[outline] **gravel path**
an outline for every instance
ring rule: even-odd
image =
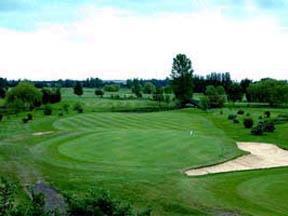
[[[45,211],[53,211],[58,210],[59,213],[61,213],[61,215],[66,215],[66,205],[63,196],[57,192],[54,188],[40,181],[36,183],[33,188],[33,192],[36,194],[42,194],[44,195],[45,203]]]
[[[217,165],[200,168],[191,169],[185,172],[187,176],[201,176],[211,174],[238,171],[253,170],[271,168],[288,166],[288,151],[282,149],[277,146],[272,144],[256,143],[242,143],[237,143],[238,148],[244,151],[250,152],[250,154],[222,163]]]

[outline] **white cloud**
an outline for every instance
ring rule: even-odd
[[[9,78],[50,79],[66,78],[83,79],[90,76],[106,79],[123,79],[135,77],[148,78],[164,78],[169,75],[173,57],[178,53],[185,53],[191,57],[196,74],[206,74],[213,71],[223,72],[230,71],[233,77],[238,79],[247,77],[257,79],[268,76],[287,80],[288,62],[286,58],[288,54],[288,35],[287,30],[283,30],[273,18],[259,15],[251,20],[239,21],[228,19],[218,11],[208,10],[188,14],[178,13],[164,13],[148,16],[142,16],[126,11],[111,9],[105,9],[85,8],[80,12],[85,14],[85,19],[66,25],[55,25],[43,24],[36,30],[32,32],[21,32],[4,29],[0,29],[0,76]]]

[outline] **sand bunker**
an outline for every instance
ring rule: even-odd
[[[270,144],[256,143],[237,143],[238,148],[244,151],[250,152],[250,154],[243,156],[233,160],[222,163],[217,165],[200,168],[191,169],[185,172],[187,176],[199,176],[211,174],[216,173],[221,173],[237,171],[253,170],[260,169],[280,167],[288,166],[288,151],[282,149],[275,145]]]
[[[48,131],[44,132],[38,132],[31,134],[34,136],[39,136],[48,135],[54,133],[54,131]]]

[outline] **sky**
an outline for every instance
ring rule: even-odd
[[[135,78],[142,78],[146,79],[155,78],[161,79],[169,76],[174,57],[179,53],[185,54],[191,59],[195,75],[205,75],[212,72],[230,72],[233,79],[237,80],[248,78],[255,80],[268,77],[279,79],[288,79],[288,0],[116,0],[0,0],[0,77],[12,79],[48,80],[63,79],[85,79],[89,77],[98,77],[105,80]]]

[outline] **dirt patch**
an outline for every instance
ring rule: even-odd
[[[48,185],[43,182],[40,181],[36,183],[32,189],[34,194],[42,194],[44,195],[45,205],[45,210],[46,212],[53,211],[57,210],[61,215],[66,215],[66,204],[62,195],[57,192],[54,188]]]
[[[39,136],[48,135],[54,133],[54,131],[48,131],[44,132],[36,132],[31,135],[35,136]]]
[[[277,146],[272,144],[256,143],[243,143],[239,142],[237,145],[239,149],[249,152],[250,154],[228,161],[218,165],[199,168],[191,169],[185,172],[187,176],[201,176],[210,174],[230,172],[237,171],[254,170],[288,166],[288,151],[282,149]]]

